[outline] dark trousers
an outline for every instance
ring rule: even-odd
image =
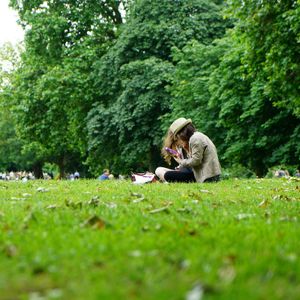
[[[204,180],[204,183],[211,183],[220,181],[220,175],[216,175],[216,176],[208,178]]]
[[[196,181],[194,175],[191,168],[182,168],[181,169],[173,171],[167,171],[164,176],[165,180],[168,182],[194,182]],[[216,175],[216,176],[208,178],[204,180],[204,183],[211,183],[220,181],[220,175]]]
[[[164,176],[165,180],[168,182],[194,182],[196,181],[194,175],[191,168],[180,168],[179,170],[169,171],[166,172]]]

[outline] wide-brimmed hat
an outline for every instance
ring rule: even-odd
[[[170,127],[170,131],[175,135],[182,129],[187,125],[193,122],[192,121],[191,119],[181,118],[179,118],[173,122]]]

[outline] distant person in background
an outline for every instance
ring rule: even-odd
[[[125,176],[120,174],[119,173],[118,179],[121,180],[125,180]]]
[[[44,172],[43,175],[43,179],[46,180],[50,180],[51,179],[50,175],[46,172]]]
[[[97,178],[102,181],[104,180],[108,180],[110,179],[109,175],[110,177],[110,173],[108,169],[104,169],[103,172],[104,173]]]
[[[285,177],[289,177],[289,172],[286,170],[278,169],[280,170],[276,170],[274,175],[276,176],[274,177],[280,178]]]
[[[80,175],[78,171],[75,171],[74,176],[75,181],[76,180],[80,178]]]
[[[294,175],[294,177],[296,177],[300,178],[300,171],[298,170],[297,169]]]
[[[10,181],[11,180],[16,180],[16,178],[15,173],[11,171],[9,174]]]

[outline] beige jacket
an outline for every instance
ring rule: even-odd
[[[221,174],[221,167],[218,159],[216,147],[213,143],[207,136],[200,132],[195,132],[191,137],[189,141],[189,151],[188,158],[180,160],[180,167],[188,167],[192,168],[195,178],[197,182],[203,182],[207,179]]]

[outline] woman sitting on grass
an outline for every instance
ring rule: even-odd
[[[163,181],[172,182],[215,182],[220,180],[221,169],[217,154],[216,148],[212,141],[207,136],[202,133],[197,131],[192,123],[191,119],[179,118],[173,122],[169,129],[166,137],[164,141],[164,145],[162,150],[162,154],[165,160],[170,164],[171,158],[173,158],[178,162],[179,166],[174,170],[162,167],[158,167],[155,172],[158,177]]]

